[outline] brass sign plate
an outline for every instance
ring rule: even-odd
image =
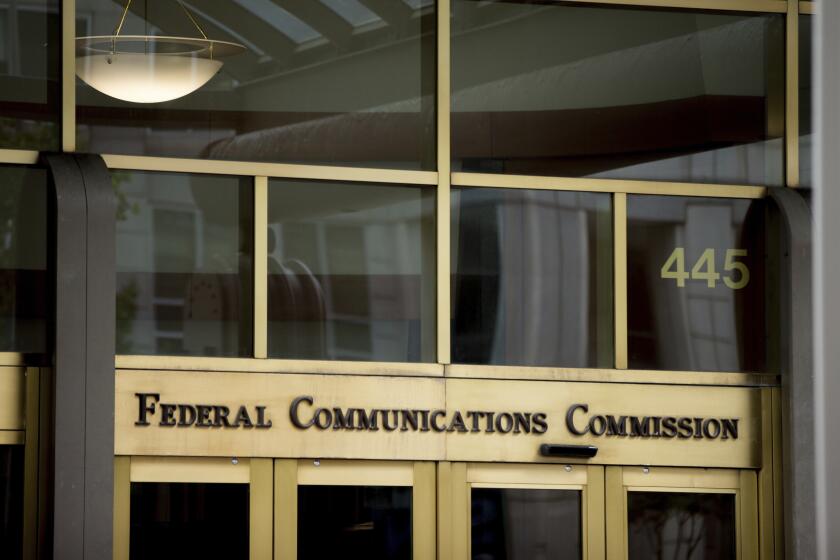
[[[277,457],[514,462],[588,462],[596,464],[651,465],[747,468],[761,466],[760,389],[636,384],[259,373],[139,372],[120,370],[116,378],[116,454],[125,455]],[[589,460],[540,455],[540,445],[597,447],[597,454]]]

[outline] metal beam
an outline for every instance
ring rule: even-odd
[[[360,0],[364,5],[379,16],[390,25],[399,29],[412,19],[414,12],[407,4],[400,0]]]
[[[343,47],[349,42],[353,32],[353,27],[336,13],[325,5],[319,2],[301,2],[297,0],[272,0],[277,4],[320,33],[336,46]]]

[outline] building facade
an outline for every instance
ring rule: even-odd
[[[807,502],[814,499],[809,463],[810,331],[809,195],[811,184],[810,40],[813,3],[790,0],[664,0],[563,2],[434,0],[15,0],[0,7],[0,486],[0,558],[327,558],[502,559],[809,558]],[[180,78],[213,66],[204,84],[173,100],[154,100],[169,63]]]

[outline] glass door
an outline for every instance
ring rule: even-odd
[[[451,470],[453,493],[453,559],[467,558],[475,560],[595,560],[604,558],[604,518],[603,467],[583,465],[470,464],[453,464]]]
[[[607,467],[606,479],[607,552],[610,559],[627,560],[671,559],[676,560],[744,560],[758,558],[758,528],[757,479],[754,471],[741,470],[652,467]]]
[[[270,459],[152,457],[117,457],[115,461],[115,528],[114,541],[115,559],[154,560],[193,558],[224,558],[228,560],[271,560],[272,476]]]
[[[421,462],[321,460],[275,460],[275,559],[280,560],[320,560],[326,558],[364,558],[368,560],[431,560],[435,558],[435,463]]]

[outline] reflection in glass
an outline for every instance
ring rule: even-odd
[[[181,99],[157,104],[134,104],[111,99],[77,79],[77,141],[80,151],[244,161],[270,161],[415,169],[435,169],[435,11],[395,0],[309,0],[305,1],[239,0],[192,0],[187,4],[208,37],[245,45],[245,53],[225,58],[223,67],[205,86]],[[195,28],[173,1],[133,3],[121,34],[125,35],[196,36]],[[125,3],[111,0],[76,0],[77,36],[109,35]]]
[[[527,489],[473,488],[471,502],[472,517],[471,526],[471,556],[473,560],[570,560],[582,558],[581,491],[548,489],[544,490]]]
[[[252,352],[252,281],[253,199],[252,180],[235,177],[116,171],[112,176],[117,195],[117,353],[214,356],[249,356]]]
[[[0,558],[7,560],[14,560],[22,558],[23,516],[24,460],[24,445],[2,445],[0,449]]]
[[[434,190],[430,188],[309,181],[272,180],[269,187],[268,294],[269,354],[274,357],[291,358],[413,362],[434,361],[435,355],[435,246]]]
[[[628,199],[628,300],[629,364],[632,369],[763,372],[773,367],[773,312],[777,303],[769,299],[774,290],[769,289],[765,226],[766,203],[761,200],[644,196],[630,195]]]
[[[799,82],[799,157],[800,185],[808,187],[813,186],[812,165],[812,77],[812,16],[799,13],[799,61],[798,66]]]
[[[249,486],[245,484],[213,483],[135,483],[131,484],[130,508],[130,560],[181,560],[189,558],[215,558],[229,560],[249,560]]]
[[[298,560],[320,560],[330,558],[339,558],[375,560],[408,560],[412,558],[412,487],[338,486],[298,486]]]
[[[452,202],[453,338],[453,360],[460,363],[581,367],[611,367],[613,358],[612,277],[612,222],[610,196],[605,194],[492,188],[453,189]]]
[[[735,494],[676,493],[654,492],[628,492],[628,560],[670,559],[677,560],[734,560],[736,556],[735,513]]]
[[[0,352],[42,353],[46,351],[46,320],[48,313],[46,298],[48,291],[46,270],[47,266],[47,174],[45,170],[21,166],[5,166],[0,166]]]
[[[59,0],[28,0],[0,3],[0,148],[39,150],[59,150],[59,127],[61,106],[60,89],[60,31]]]
[[[770,185],[780,185],[783,177],[784,66],[784,15],[742,14],[565,5],[561,3],[514,0],[490,2],[455,0],[452,42],[453,169],[501,173]]]

